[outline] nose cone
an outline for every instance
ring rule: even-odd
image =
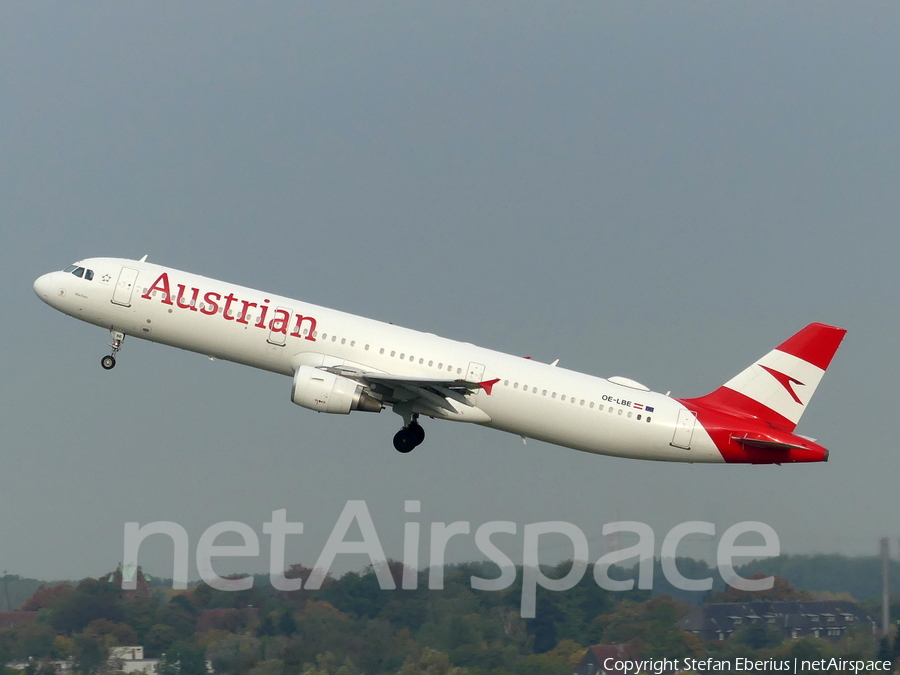
[[[43,275],[36,279],[33,286],[35,292],[40,299],[46,303],[52,306],[54,300],[60,292],[59,286],[54,280],[57,273],[49,273]]]

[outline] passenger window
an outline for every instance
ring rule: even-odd
[[[554,391],[551,395],[551,398],[555,399],[557,397],[557,393],[555,392]]]
[[[399,358],[402,360],[405,359],[405,354],[403,353],[401,353]]]
[[[390,356],[393,357],[396,355],[395,349],[390,352]]]
[[[514,384],[514,389],[518,389],[519,385],[518,381],[517,383],[516,381]]]
[[[561,395],[561,401],[566,401],[566,395]]]
[[[594,402],[590,402],[589,408],[590,407],[592,409],[594,408],[595,404]]]
[[[546,396],[547,394],[547,390],[543,390],[542,393],[543,396]]]
[[[536,394],[538,390],[537,387],[533,387],[532,393]]]
[[[443,369],[443,364],[441,363],[438,364],[438,369]]]
[[[85,271],[85,277],[84,275],[85,280],[91,281],[92,280],[94,276],[94,272],[89,269]]]
[[[415,361],[414,360],[414,356],[412,355],[410,355],[409,360],[411,362]],[[421,363],[421,360],[420,361]]]

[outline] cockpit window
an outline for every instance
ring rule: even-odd
[[[75,264],[73,264],[66,268],[63,272],[70,273],[80,278],[84,278],[85,280],[90,281],[94,278],[94,273],[92,270],[84,268]]]

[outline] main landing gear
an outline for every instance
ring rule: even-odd
[[[112,351],[111,355],[104,356],[101,360],[101,366],[106,370],[110,370],[116,366],[116,360],[115,356],[121,348],[123,342],[125,338],[124,333],[112,330],[109,330],[113,340],[110,344]]]
[[[393,439],[393,444],[396,450],[402,453],[408,453],[423,442],[425,438],[425,432],[422,426],[418,422],[418,413],[412,413],[410,421],[396,433]]]

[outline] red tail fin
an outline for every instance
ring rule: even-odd
[[[778,428],[789,432],[793,431],[846,333],[845,329],[814,323],[800,331],[710,394],[690,401],[699,406],[716,409],[733,415],[756,418]]]

